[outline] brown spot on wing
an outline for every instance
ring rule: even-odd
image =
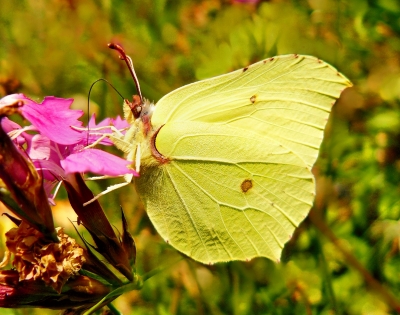
[[[253,187],[253,183],[252,180],[248,179],[246,179],[242,182],[241,187],[242,192],[246,193],[248,191]]]
[[[254,96],[251,96],[250,100],[252,104],[253,102],[253,105],[256,101],[256,95],[252,95]]]

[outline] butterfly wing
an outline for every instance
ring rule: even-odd
[[[154,142],[155,148],[167,162],[142,166],[141,176],[136,180],[137,188],[145,204],[149,216],[161,236],[180,251],[203,263],[250,259],[261,255],[278,261],[285,242],[289,240],[294,230],[305,217],[312,205],[315,187],[311,169],[317,157],[327,119],[331,108],[343,89],[351,84],[348,80],[329,65],[313,57],[292,55],[272,58],[231,73],[185,86],[170,93],[160,100],[151,120],[153,127],[159,129]]]

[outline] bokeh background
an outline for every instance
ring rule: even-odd
[[[145,282],[143,290],[127,293],[113,303],[124,314],[216,314],[364,314],[379,315],[400,313],[400,185],[400,3],[396,0],[282,0],[256,1],[200,0],[196,1],[170,0],[113,1],[109,0],[0,0],[0,96],[21,91],[33,99],[40,100],[47,95],[75,98],[74,106],[99,117],[114,116],[122,113],[122,100],[110,86],[102,82],[96,84],[91,93],[89,111],[86,101],[91,83],[100,78],[108,79],[126,99],[137,92],[125,66],[105,44],[119,42],[133,59],[145,98],[156,101],[170,91],[188,83],[225,73],[274,55],[293,53],[314,55],[330,63],[351,79],[356,87],[346,90],[335,107],[327,129],[320,157],[314,168],[317,181],[317,198],[311,214],[297,230],[293,238],[286,246],[280,264],[261,258],[246,262],[234,262],[206,266],[185,258]],[[102,198],[101,202],[109,217],[120,231],[119,205],[123,208],[129,219],[130,228],[137,245],[137,271],[141,274],[174,261],[180,255],[160,238],[152,226],[131,185]],[[63,193],[54,209],[57,224],[73,234],[73,228],[67,218],[76,219]],[[115,181],[90,182],[90,187],[98,193]],[[2,310],[0,314],[32,314],[32,310]],[[1,236],[11,226],[4,216],[1,220]],[[39,310],[38,314],[57,314],[59,311]]]

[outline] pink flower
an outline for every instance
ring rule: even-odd
[[[44,98],[43,102],[39,104],[28,98],[22,94],[13,94],[5,97],[0,101],[5,103],[9,102],[22,101],[24,105],[21,108],[21,112],[26,119],[31,122],[35,129],[55,142],[61,144],[69,145],[79,142],[82,138],[82,133],[71,128],[71,126],[80,127],[82,126],[82,122],[78,120],[83,114],[83,112],[79,110],[71,110],[70,107],[74,99],[64,99],[51,96]]]
[[[140,278],[134,275],[136,249],[133,238],[128,231],[126,219],[122,212],[123,233],[118,235],[97,200],[83,206],[94,197],[80,173],[88,171],[109,175],[136,173],[129,169],[130,162],[97,149],[86,149],[86,145],[94,143],[113,144],[104,136],[116,130],[122,134],[129,125],[119,118],[115,120],[108,118],[97,125],[93,116],[90,122],[90,129],[82,128],[76,111],[69,111],[71,101],[51,97],[38,104],[20,94],[0,99],[0,178],[6,188],[0,195],[0,199],[18,218],[7,215],[17,226],[6,233],[6,254],[0,265],[0,269],[11,263],[14,270],[0,270],[0,307],[14,308],[25,307],[37,307],[59,309],[70,309],[66,312],[82,312],[90,308],[97,309],[115,299],[121,293],[109,295],[111,291],[128,283],[120,279],[123,274],[129,282],[129,287],[140,288],[141,284]],[[88,244],[85,239],[81,238],[86,248],[82,247],[72,238],[65,234],[62,228],[55,228],[51,209],[48,202],[49,188],[56,182],[62,180],[68,194],[68,198],[80,221],[92,236],[95,246]],[[32,122],[31,126],[21,127],[6,117],[17,113],[22,114]],[[104,259],[122,274],[117,275],[103,261]],[[51,113],[50,106],[57,108],[59,117]],[[101,253],[102,259],[96,255]]]
[[[47,182],[46,189],[48,196],[55,185],[69,174],[77,172],[81,173],[90,172],[101,175],[115,176],[129,174],[138,174],[128,167],[132,162],[98,149],[85,149],[86,146],[94,143],[102,138],[99,144],[111,145],[112,141],[108,138],[101,136],[112,133],[112,127],[123,131],[130,125],[119,117],[115,119],[108,118],[96,125],[94,115],[90,120],[88,129],[82,128],[82,122],[77,119],[83,115],[82,111],[69,109],[73,100],[53,97],[47,97],[39,104],[21,94],[13,94],[0,99],[0,107],[9,104],[19,102],[24,104],[19,108],[22,115],[33,124],[24,128],[6,118],[1,119],[1,126],[13,139],[22,152],[26,153]],[[27,133],[33,131],[37,134]]]
[[[64,169],[67,174],[77,172],[83,173],[89,171],[94,173],[107,175],[112,176],[116,176],[125,174],[130,173],[135,173],[135,171],[127,169],[127,168],[132,162],[125,160],[101,150],[95,149],[89,149],[85,150],[77,151],[78,152],[69,155],[66,159],[60,161],[61,165]]]

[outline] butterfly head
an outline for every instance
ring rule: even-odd
[[[126,105],[127,104],[131,111],[135,119],[142,118],[145,116],[147,116],[150,118],[154,110],[155,106],[155,105],[146,99],[141,100],[141,98],[137,95],[133,95],[132,100],[132,102],[125,100]]]
[[[126,105],[127,104],[131,111],[134,118],[135,119],[139,119],[137,118],[141,117],[143,110],[143,104],[142,100],[139,95],[133,95],[132,100],[132,102],[125,100]]]

